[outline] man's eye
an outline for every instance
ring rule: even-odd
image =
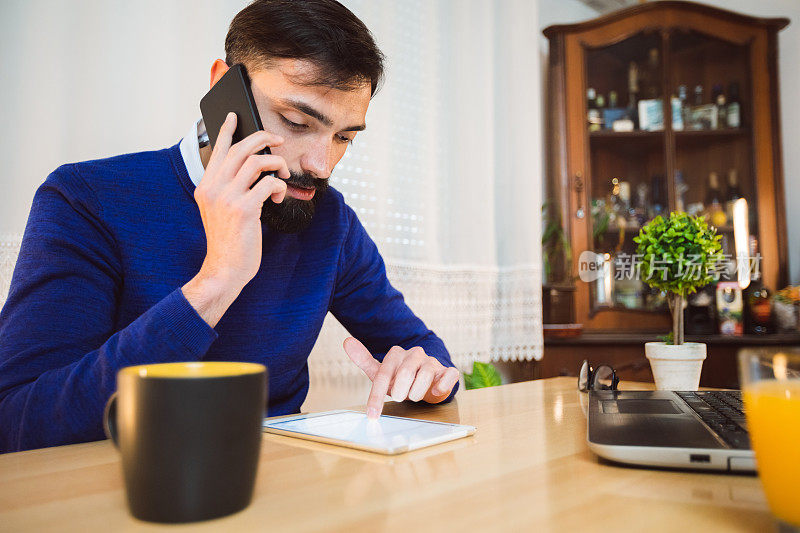
[[[343,135],[338,135],[336,136],[339,142],[353,144],[355,139],[351,139]]]
[[[308,128],[308,124],[301,124],[293,122],[289,120],[285,117],[283,115],[279,115],[284,123],[289,127],[296,130],[303,130]]]

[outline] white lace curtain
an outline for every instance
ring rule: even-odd
[[[494,2],[487,0],[347,0],[343,1],[369,26],[388,59],[387,81],[373,101],[367,119],[368,126],[334,172],[333,183],[359,215],[384,256],[392,283],[401,290],[412,308],[444,340],[460,369],[469,371],[472,361],[525,360],[541,358],[540,185],[541,131],[537,4],[528,0]],[[312,379],[358,374],[358,370],[343,354],[340,343],[347,333],[330,315],[310,359]]]

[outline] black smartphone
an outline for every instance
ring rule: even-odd
[[[245,68],[242,64],[234,64],[226,72],[200,101],[200,108],[212,150],[215,145],[220,129],[230,111],[237,114],[237,122],[236,129],[232,137],[232,145],[263,128],[251,89],[251,83]],[[257,183],[265,176],[277,176],[274,171],[262,173],[253,184]],[[266,147],[258,154],[271,154],[270,147]]]

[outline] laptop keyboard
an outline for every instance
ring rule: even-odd
[[[676,392],[700,417],[703,421],[729,445],[735,449],[750,449],[750,442],[746,427],[745,417],[740,391],[699,391],[697,392]]]

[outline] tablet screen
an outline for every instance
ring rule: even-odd
[[[297,437],[336,443],[347,446],[389,453],[415,449],[466,436],[474,432],[474,428],[470,426],[442,423],[383,415],[376,419],[368,419],[364,413],[352,411],[330,411],[332,412],[305,415],[264,422],[265,430]]]

